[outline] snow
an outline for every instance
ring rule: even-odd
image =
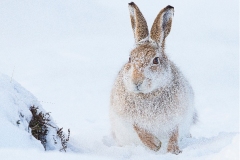
[[[160,10],[168,5],[174,6],[174,13],[172,29],[166,41],[166,51],[169,57],[180,69],[190,82],[195,93],[195,105],[199,114],[199,121],[191,130],[193,138],[186,139],[180,144],[184,152],[178,155],[156,153],[141,146],[132,145],[121,147],[116,146],[110,135],[108,112],[110,91],[116,76],[122,65],[128,61],[129,52],[133,48],[134,40],[130,22],[128,7],[129,1],[124,0],[120,1],[100,0],[96,2],[84,0],[80,1],[71,0],[65,1],[0,1],[0,8],[0,58],[0,149],[1,159],[50,159],[165,159],[212,159],[239,159],[239,59],[238,18],[238,1],[234,0],[229,1],[205,0],[199,2],[185,0],[181,1],[135,1],[145,17],[150,28],[154,19]],[[57,150],[45,152],[40,142],[30,135],[26,127],[31,116],[28,107],[33,104],[37,105],[47,112],[51,112],[57,126],[62,127],[66,133],[69,127],[71,131],[69,151],[64,153]],[[19,110],[27,116],[22,121],[21,125],[17,126],[15,121],[20,119]]]
[[[31,113],[28,106],[30,106],[37,102],[36,99],[35,99],[24,90],[17,85],[12,84],[14,83],[11,79],[6,76],[0,75],[0,111],[0,115],[1,131],[0,136],[2,140],[1,141],[0,147],[3,148],[27,148],[31,149],[31,148],[43,150],[41,143],[38,141],[28,133],[28,124],[31,119]],[[19,124],[16,123],[19,122]]]
[[[3,137],[3,140],[1,142],[0,147],[5,147],[10,148],[8,147],[19,148],[34,148],[42,150],[43,148],[42,144],[31,135],[31,128],[29,128],[29,124],[32,118],[32,114],[29,107],[36,107],[38,112],[46,113],[44,109],[41,106],[38,100],[30,93],[26,90],[19,84],[6,75],[0,75],[0,114],[1,130],[0,137]],[[47,123],[53,127],[48,127],[48,131],[49,133],[46,139],[47,142],[45,146],[46,150],[59,150],[62,148],[60,138],[58,137],[56,132],[59,128],[54,122],[51,116],[49,119],[50,121]]]

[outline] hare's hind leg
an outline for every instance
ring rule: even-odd
[[[170,139],[169,139],[167,151],[174,154],[178,154],[182,152],[179,148],[178,143],[179,136],[178,129],[178,128],[174,130],[173,131],[170,136]]]
[[[150,133],[146,131],[147,130],[141,128],[136,125],[134,125],[134,129],[137,133],[139,137],[143,144],[152,150],[157,151],[161,148],[161,144],[162,144],[160,140],[156,137]]]

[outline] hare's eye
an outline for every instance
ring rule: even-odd
[[[129,64],[131,61],[131,57],[129,57],[129,62],[128,60]]]
[[[159,57],[155,57],[153,60],[153,64],[159,64]]]

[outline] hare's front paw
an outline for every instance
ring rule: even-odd
[[[178,146],[173,146],[170,148],[168,148],[168,152],[178,155],[178,154],[182,153],[182,152],[179,148]]]
[[[158,151],[161,147],[162,143],[161,142],[157,137],[153,136],[152,138],[152,142],[151,139],[148,143],[150,144],[148,145],[151,150]]]
[[[141,128],[136,125],[134,125],[134,128],[137,133],[139,137],[143,143],[145,145],[149,148],[154,151],[158,151],[161,147],[161,143],[162,144],[160,140],[156,137],[150,133],[145,130]]]
[[[178,154],[183,152],[179,149],[178,142],[178,128],[173,131],[171,136],[169,140],[167,151],[174,154],[178,155]]]

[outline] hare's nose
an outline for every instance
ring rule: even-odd
[[[135,83],[136,89],[139,90],[141,85],[142,85],[142,82],[137,82],[139,83]]]

